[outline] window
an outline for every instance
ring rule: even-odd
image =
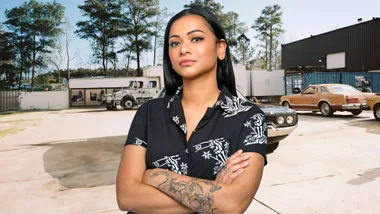
[[[157,81],[149,81],[148,86],[148,88],[156,88],[157,86]]]
[[[314,89],[316,88],[312,87],[309,87],[305,89],[302,94],[314,94]]]
[[[329,94],[329,92],[326,87],[323,87],[322,85],[321,89],[321,93],[324,94]]]

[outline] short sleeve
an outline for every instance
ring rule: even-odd
[[[268,137],[267,119],[262,110],[254,106],[249,112],[245,120],[239,136],[238,150],[241,149],[245,152],[255,152],[260,154],[264,157],[265,165],[267,164],[267,158],[266,156]]]
[[[136,145],[141,146],[145,148],[147,148],[147,109],[146,104],[142,104],[144,105],[140,106],[135,115],[132,121],[128,134],[127,139],[124,146],[129,145]]]

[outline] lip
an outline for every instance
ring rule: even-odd
[[[195,60],[188,59],[184,59],[180,61],[179,64],[181,66],[187,66],[191,65],[195,62],[197,61]]]

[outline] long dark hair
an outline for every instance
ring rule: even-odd
[[[167,25],[165,32],[164,40],[163,61],[164,81],[166,93],[168,95],[174,95],[178,87],[182,85],[182,77],[176,73],[172,66],[169,56],[169,35],[172,24],[177,20],[182,17],[189,14],[197,15],[203,17],[208,23],[212,29],[214,34],[218,40],[224,39],[227,43],[226,35],[220,23],[214,15],[206,9],[198,7],[194,7],[192,8],[183,10],[171,18]],[[217,84],[226,86],[232,95],[237,96],[234,72],[231,59],[230,52],[228,44],[227,45],[224,61],[217,59]]]

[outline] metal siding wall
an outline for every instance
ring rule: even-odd
[[[288,44],[282,45],[282,54],[283,58],[282,63],[283,69],[287,70],[293,66],[320,66],[319,59],[324,59],[327,54],[339,52],[346,52],[346,71],[361,71],[376,70],[380,69],[380,18],[351,26],[301,40]]]

